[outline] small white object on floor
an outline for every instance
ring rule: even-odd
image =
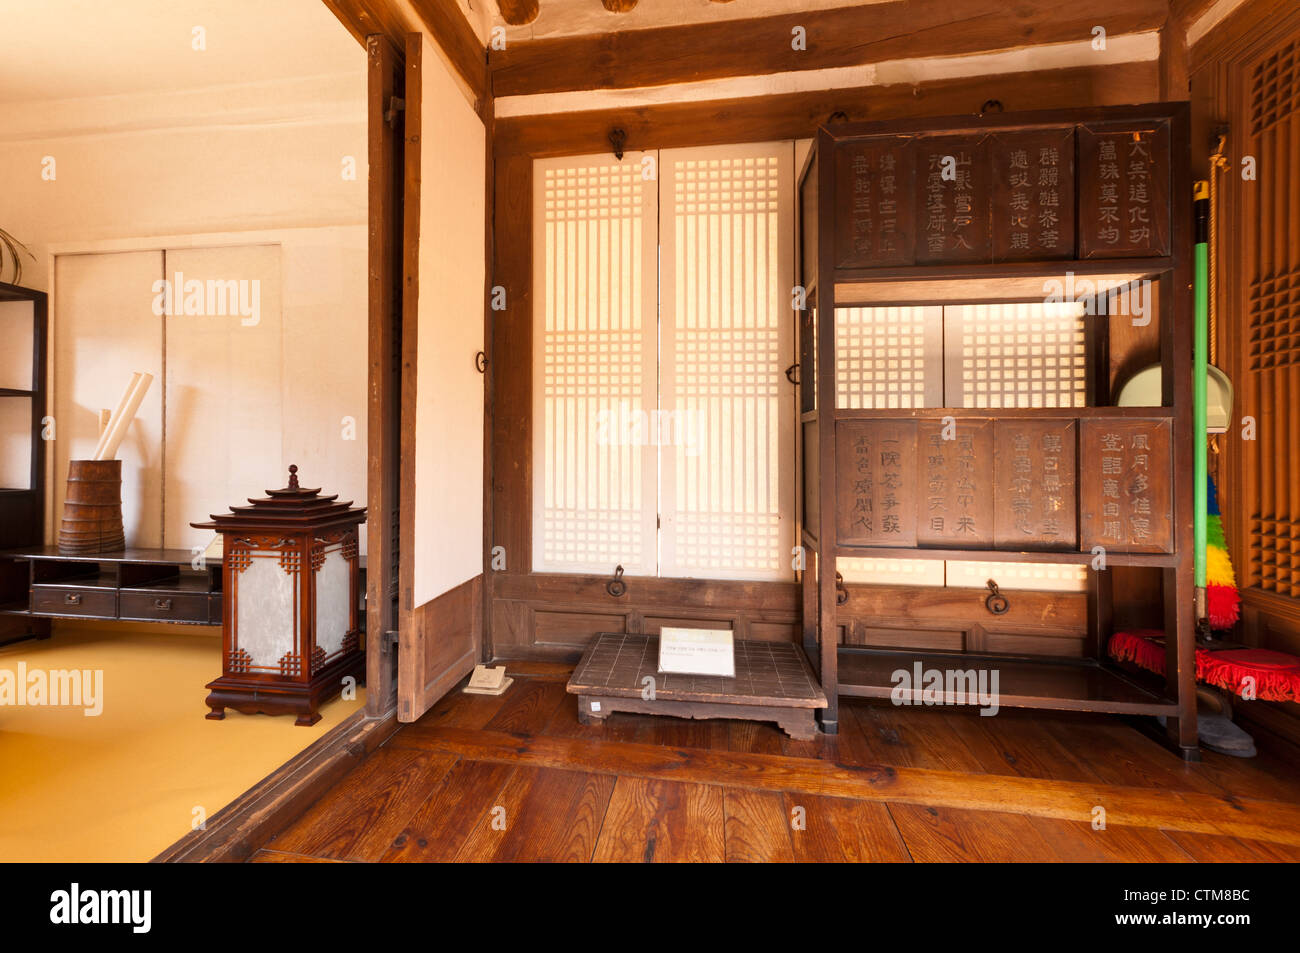
[[[469,681],[464,690],[465,693],[487,695],[501,695],[508,689],[513,682],[512,678],[506,677],[506,666],[488,667],[479,663],[474,669]]]

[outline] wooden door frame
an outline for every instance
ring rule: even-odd
[[[402,507],[398,459],[401,436],[405,350],[403,335],[404,296],[401,252],[406,224],[403,206],[405,135],[405,110],[396,107],[406,92],[404,51],[397,49],[384,35],[366,37],[368,80],[369,240],[368,346],[368,524],[366,618],[367,693],[366,712],[369,717],[383,716],[396,709],[396,645],[392,634],[398,632],[398,577],[408,561],[401,559],[399,543]]]

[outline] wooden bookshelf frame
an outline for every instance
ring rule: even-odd
[[[823,125],[798,179],[800,233],[796,245],[796,267],[807,296],[807,312],[799,319],[801,376],[808,383],[800,400],[801,450],[798,473],[802,485],[801,538],[807,566],[801,583],[803,644],[818,671],[829,703],[822,716],[823,731],[836,733],[839,696],[890,697],[889,669],[910,667],[914,661],[949,667],[992,665],[1005,669],[1011,683],[1002,694],[1001,705],[1165,717],[1168,744],[1188,760],[1198,760],[1195,706],[1192,552],[1192,244],[1189,109],[1185,102],[952,118]],[[1143,566],[1160,568],[1169,671],[1162,691],[1155,692],[1134,681],[1105,657],[1112,623],[1110,569],[1089,572],[1087,656],[1085,660],[841,647],[836,565],[843,556],[1091,564],[1091,552],[845,546],[837,535],[837,426],[841,421],[933,418],[950,415],[957,418],[1075,418],[1077,423],[1138,417],[1169,420],[1172,486],[1172,553],[1108,552],[1106,566]],[[838,144],[863,137],[1018,133],[1105,122],[1159,122],[1169,130],[1168,254],[1141,257],[878,267],[837,267],[836,162],[830,160]],[[1161,408],[1110,407],[1106,334],[1089,335],[1089,406],[1037,410],[930,408],[919,410],[841,410],[836,407],[835,315],[837,306],[998,302],[1036,300],[1026,290],[1067,272],[1101,281],[1143,279],[1158,285],[1160,363],[1165,370]]]

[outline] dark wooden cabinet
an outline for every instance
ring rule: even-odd
[[[45,470],[47,435],[42,432],[47,403],[46,379],[47,351],[47,297],[45,293],[0,282],[0,338],[7,353],[0,365],[0,409],[3,413],[6,452],[25,445],[27,453],[27,466],[23,467],[20,460],[13,470],[23,470],[23,480],[0,485],[0,548],[39,545],[43,538]],[[21,428],[16,432],[8,432],[11,427]]]
[[[57,618],[163,622],[218,626],[222,620],[222,561],[209,559],[196,567],[194,554],[184,549],[127,549],[118,553],[70,557],[60,554],[56,547],[0,551],[0,613],[16,621],[25,618],[35,621]]]
[[[945,668],[1006,668],[1002,705],[1167,716],[1171,743],[1192,759],[1197,750],[1193,668],[1192,563],[1192,202],[1187,104],[1167,103],[1034,113],[828,125],[820,129],[800,179],[799,282],[808,294],[799,329],[802,531],[808,567],[803,584],[803,644],[815,658],[828,700],[822,726],[835,731],[838,696],[891,697],[893,673],[924,659],[912,650],[844,646],[847,590],[838,582],[837,559],[857,557],[1070,564],[1089,567],[1088,636],[1065,657],[1029,659],[1016,638],[994,638],[995,618],[980,616],[984,593],[964,589],[973,629],[988,629],[977,650],[946,659]],[[1107,661],[1113,567],[1160,568],[1170,673],[1163,692],[1135,683]],[[1148,323],[1157,342],[1165,387],[1159,407],[1115,407],[1111,401],[1109,337],[1143,332]],[[1067,303],[1085,309],[1067,373],[1059,350],[1031,320],[992,332],[953,308]],[[992,366],[988,356],[997,336],[1019,350],[1017,374],[1050,377],[1050,401],[1009,403],[963,389]],[[932,355],[921,326],[855,332],[859,309],[899,309],[909,306],[942,307],[942,354]],[[844,382],[872,367],[873,380],[915,378],[918,359],[940,384],[900,391],[893,403],[841,401]],[[841,335],[853,335],[852,348],[841,353]]]

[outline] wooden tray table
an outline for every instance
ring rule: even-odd
[[[827,706],[827,699],[800,649],[793,642],[735,641],[735,678],[658,672],[659,637],[651,635],[599,633],[587,649],[567,685],[567,692],[578,695],[579,721],[587,725],[600,723],[615,711],[669,715],[694,719],[717,718],[774,721],[792,738],[809,741],[817,733],[815,710]]]

